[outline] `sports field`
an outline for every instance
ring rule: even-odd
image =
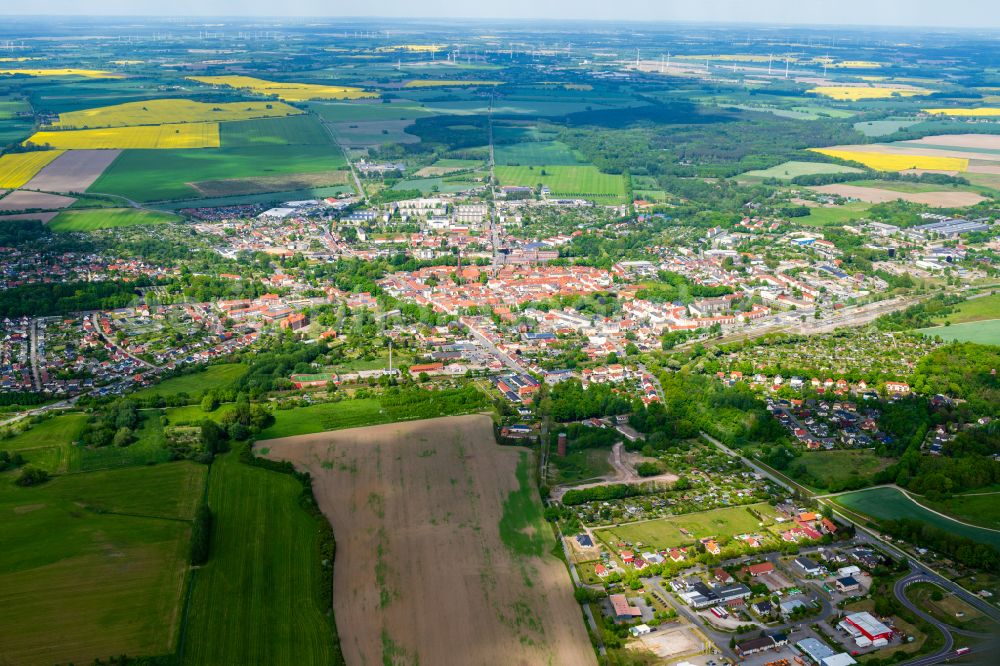
[[[964,323],[953,324],[949,326],[942,326],[918,329],[919,332],[929,336],[939,336],[944,340],[950,341],[967,342],[990,345],[1000,345],[1000,318],[988,320],[972,321]]]
[[[898,154],[848,150],[812,148],[808,150],[836,158],[861,163],[873,169],[881,171],[901,171],[913,169],[965,172],[969,165],[969,160],[964,158],[909,154]]]
[[[272,458],[290,460],[313,475],[317,499],[331,523],[338,542],[333,593],[336,619],[347,664],[402,664],[487,663],[581,665],[597,663],[564,565],[550,553],[555,544],[550,527],[543,521],[541,500],[530,478],[533,465],[528,450],[496,446],[489,416],[475,415],[389,424],[257,443]]]
[[[625,185],[623,176],[601,173],[594,165],[579,166],[497,166],[494,172],[502,185],[535,187],[540,183],[548,187],[553,197],[580,198],[602,200],[607,203],[619,203],[625,200]]]
[[[111,127],[181,123],[236,121],[257,118],[288,116],[302,114],[301,110],[280,102],[265,102],[255,101],[220,103],[206,103],[183,99],[154,99],[68,112],[59,114],[59,120],[54,126],[64,128],[82,128]]]
[[[323,172],[339,169],[346,165],[343,155],[336,146],[324,145],[277,146],[261,145],[250,148],[222,148],[218,150],[143,150],[125,151],[88,190],[92,192],[118,194],[139,201],[149,201],[198,198],[200,193],[188,183],[212,180]]]
[[[773,178],[783,180],[790,180],[798,176],[807,175],[837,173],[863,173],[861,169],[844,165],[816,162],[789,161],[767,169],[750,171],[740,174],[739,178],[755,178],[764,179]]]
[[[167,379],[160,383],[137,392],[133,396],[139,400],[157,395],[165,397],[169,397],[185,393],[193,399],[209,390],[228,387],[248,371],[245,365],[237,363],[228,363],[207,366],[204,370]]]
[[[3,542],[0,552],[0,649],[4,662],[20,664],[87,663],[113,655],[161,655],[173,652],[180,624],[182,594],[188,569],[189,523],[202,492],[207,467],[188,462],[177,462],[163,465],[61,476],[37,488],[17,488],[0,475],[0,515],[4,515]]]
[[[744,506],[717,509],[595,530],[595,534],[607,544],[626,542],[634,544],[642,543],[644,548],[648,547],[660,549],[670,548],[692,543],[698,539],[709,537],[726,540],[736,534],[755,532],[761,530],[760,521],[747,510]],[[773,515],[773,510],[768,504],[756,504],[749,506],[766,515]],[[681,529],[688,530],[690,536],[684,534]]]
[[[192,76],[187,79],[211,85],[219,85],[233,88],[249,90],[258,94],[275,96],[283,100],[292,102],[312,100],[337,99],[353,99],[378,97],[377,93],[369,92],[357,87],[271,81],[247,76],[233,75],[224,76]]]
[[[87,231],[125,226],[162,224],[180,220],[177,216],[167,213],[129,208],[103,208],[93,209],[64,210],[48,223],[49,228],[56,232]]]
[[[36,132],[25,143],[62,149],[171,149],[220,147],[219,124],[212,122],[202,122],[133,127],[117,127],[97,129],[50,131],[48,130]]]
[[[249,147],[264,145],[330,145],[331,137],[315,116],[303,114],[281,118],[247,120],[222,123],[220,127],[220,135],[221,145],[228,148]]]
[[[11,153],[0,155],[0,188],[7,189],[14,189],[22,186],[32,179],[43,168],[62,154],[62,150],[48,150],[46,151],[34,151],[23,153]]]
[[[979,542],[1000,548],[1000,532],[987,530],[961,524],[944,516],[939,515],[919,505],[895,488],[882,487],[838,496],[834,501],[856,512],[878,519],[892,519],[907,518],[920,521]]]
[[[214,516],[211,558],[194,576],[181,663],[187,665],[246,664],[267,664],[273,666],[295,666],[299,664],[337,664],[335,638],[328,619],[319,604],[320,561],[315,520],[300,507],[299,498],[302,486],[294,477],[241,464],[234,452],[218,458],[212,466],[209,480],[208,501]]]

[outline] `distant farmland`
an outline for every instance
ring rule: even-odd
[[[118,127],[95,129],[53,131],[38,131],[28,139],[27,143],[61,149],[167,149],[220,147],[218,123],[203,123],[186,123],[133,127]]]

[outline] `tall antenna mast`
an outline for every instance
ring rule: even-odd
[[[789,75],[789,60],[786,56],[786,63],[785,74],[784,78],[787,79]]]
[[[768,75],[770,76],[772,73],[773,54],[769,54],[769,56]]]

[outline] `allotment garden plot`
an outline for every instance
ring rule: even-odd
[[[590,664],[596,662],[563,564],[550,555],[555,540],[543,518],[540,500],[529,477],[532,465],[528,451],[495,445],[491,420],[483,414],[390,424],[258,442],[256,448],[270,458],[290,460],[313,475],[316,497],[334,529],[338,548],[334,571],[334,606],[346,663],[507,663]]]

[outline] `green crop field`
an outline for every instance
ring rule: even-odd
[[[135,393],[134,398],[143,399],[157,395],[165,397],[172,397],[184,392],[194,400],[206,391],[227,387],[245,374],[247,368],[244,364],[232,363],[212,365],[203,370],[171,378]]]
[[[854,124],[854,128],[865,135],[871,137],[879,137],[893,134],[901,129],[917,124],[919,120],[879,120],[875,121],[859,122]]]
[[[208,501],[214,515],[211,559],[195,574],[182,651],[182,664],[268,664],[272,666],[336,663],[337,650],[331,624],[318,603],[319,556],[315,521],[299,506],[300,483],[292,476],[243,465],[233,453],[218,458],[211,468]]]
[[[595,530],[595,534],[606,543],[611,544],[619,542],[642,543],[643,547],[668,548],[692,543],[698,539],[712,537],[724,540],[736,534],[760,531],[759,520],[748,511],[746,506],[717,509]],[[773,512],[767,504],[755,504],[749,506],[769,516]],[[680,529],[686,529],[692,536],[685,536]]]
[[[179,217],[168,213],[128,208],[104,208],[96,209],[64,210],[48,223],[49,228],[57,232],[86,231],[136,225],[151,225],[179,221]]]
[[[976,494],[983,491],[977,491],[973,494],[959,495],[937,502],[920,500],[929,507],[947,514],[963,521],[993,529],[1000,529],[1000,494]]]
[[[952,325],[918,329],[919,332],[932,337],[938,336],[947,341],[970,342],[991,345],[1000,345],[1000,318],[990,320],[972,321]]]
[[[347,163],[337,147],[329,145],[307,146],[265,146],[249,148],[196,149],[188,150],[126,150],[88,190],[92,192],[116,194],[140,201],[154,201],[176,199],[197,199],[199,192],[187,183],[209,180],[324,172],[343,168]]]
[[[953,324],[997,319],[1000,314],[1000,294],[991,294],[978,298],[970,299],[955,306],[955,312],[940,319],[941,323],[948,321]]]
[[[331,137],[315,116],[307,114],[288,117],[227,122],[220,124],[220,135],[221,143],[224,148],[240,148],[264,145],[312,145],[319,146],[331,143]]]
[[[416,103],[395,103],[391,104],[373,103],[324,103],[317,102],[309,104],[309,108],[320,116],[324,121],[332,123],[403,120],[413,120],[417,118],[433,114],[433,111],[419,107]]]
[[[820,174],[845,173],[862,173],[862,169],[841,165],[816,162],[788,161],[768,169],[749,171],[742,174],[737,178],[770,179],[790,180],[798,176]]]
[[[0,653],[4,662],[21,664],[86,663],[113,655],[161,655],[173,652],[181,620],[181,603],[187,569],[191,517],[202,492],[207,467],[179,461],[159,466],[61,476],[35,488],[18,488],[8,481],[10,474],[0,475],[0,513],[3,517],[3,546],[0,551]]]
[[[573,166],[587,163],[578,153],[562,142],[556,141],[540,141],[538,142],[525,142],[507,145],[500,145],[495,147],[495,160],[497,165],[526,166],[562,165]]]
[[[857,450],[837,450],[833,451],[808,451],[793,460],[791,467],[802,465],[808,474],[819,482],[821,488],[829,488],[831,483],[852,481],[856,476],[867,478],[891,464],[892,459],[880,458],[869,451]]]
[[[991,531],[961,524],[944,516],[938,515],[919,505],[895,488],[882,487],[838,496],[834,501],[853,511],[869,516],[878,520],[906,518],[920,521],[979,542],[1000,548],[1000,531]]]
[[[497,166],[494,172],[502,185],[535,187],[540,183],[548,187],[554,197],[597,199],[607,203],[623,203],[625,198],[625,185],[623,176],[601,173],[594,165],[583,166],[537,166],[533,168],[526,166]]]

